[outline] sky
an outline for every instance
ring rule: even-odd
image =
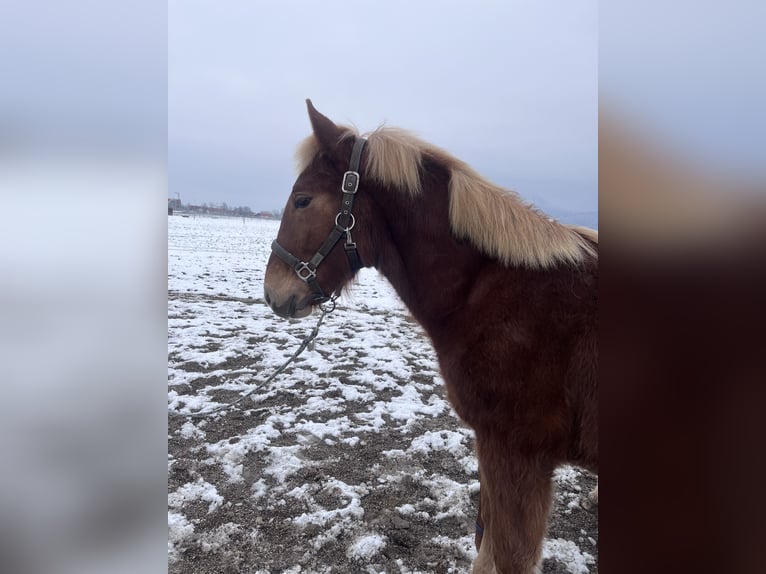
[[[614,0],[599,4],[599,102],[612,113],[629,119],[631,129],[646,131],[658,144],[710,169],[762,179],[766,173],[766,72],[763,26],[766,19],[766,3],[756,0],[717,1],[677,0],[671,3],[661,0]]]
[[[311,132],[304,99],[311,98],[318,110],[340,124],[353,124],[364,133],[384,123],[411,131],[465,161],[495,183],[514,190],[540,206],[581,212],[597,210],[598,17],[596,1],[576,2],[489,1],[480,3],[441,1],[238,1],[219,2],[170,0],[168,11],[168,173],[169,197],[179,196],[184,203],[221,203],[248,206],[257,211],[283,208],[295,178],[293,156],[298,143]]]

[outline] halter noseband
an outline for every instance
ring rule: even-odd
[[[354,273],[363,267],[357,251],[357,247],[351,236],[351,231],[356,223],[352,211],[355,195],[358,189],[360,178],[358,171],[362,152],[367,139],[359,137],[355,141],[349,164],[349,170],[344,173],[342,184],[342,200],[341,209],[335,218],[335,225],[328,237],[314,255],[308,262],[302,261],[288,251],[274,240],[271,247],[273,253],[290,266],[301,280],[308,284],[315,296],[314,302],[321,303],[330,300],[319,285],[316,274],[317,267],[333,249],[341,237],[345,235],[345,241],[344,248],[351,268]]]

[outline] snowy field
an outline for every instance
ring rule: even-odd
[[[231,410],[201,420],[175,416],[230,402],[253,388],[290,355],[315,324],[315,316],[296,322],[277,318],[263,302],[263,274],[278,221],[168,217],[168,385],[169,422],[168,437],[168,556],[170,573],[361,573],[468,572],[474,555],[473,534],[479,488],[472,432],[461,424],[448,404],[430,343],[385,280],[372,270],[361,270],[357,282],[322,326],[315,348],[307,351],[271,384]],[[544,573],[597,573],[598,512],[581,508],[579,502],[595,483],[592,476],[569,467],[557,470],[555,507],[544,549]]]

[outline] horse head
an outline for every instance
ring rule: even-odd
[[[364,261],[370,261],[369,243],[370,199],[365,196],[359,173],[365,140],[356,136],[352,130],[337,125],[314,108],[311,101],[307,100],[308,111],[313,131],[300,147],[297,154],[300,174],[295,182],[283,212],[280,228],[267,265],[264,282],[264,298],[276,314],[288,318],[301,318],[310,314],[314,306],[321,304],[336,296],[353,277]],[[357,226],[357,220],[364,223]]]

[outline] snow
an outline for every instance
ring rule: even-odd
[[[574,542],[568,540],[556,539],[548,539],[544,542],[543,551],[543,559],[554,559],[566,565],[567,571],[572,574],[588,574],[589,570],[587,565],[596,563],[594,557],[590,554],[586,552],[582,552]]]
[[[241,529],[239,525],[229,522],[228,522],[211,531],[200,536],[200,548],[205,552],[212,552],[217,550],[229,543],[232,535],[238,533]]]
[[[362,536],[358,538],[352,543],[346,554],[351,558],[362,560],[368,560],[380,552],[386,546],[386,538],[382,535],[373,533]]]
[[[179,548],[183,545],[186,540],[194,535],[194,526],[188,522],[186,518],[181,514],[176,512],[168,512],[168,549],[169,559],[171,562],[176,561],[180,553]]]
[[[423,520],[435,525],[428,543],[438,546],[456,570],[456,560],[472,561],[475,510],[470,499],[479,489],[472,431],[459,424],[442,390],[443,385],[433,348],[388,283],[373,270],[361,270],[352,288],[339,299],[336,312],[326,318],[313,350],[308,350],[281,376],[264,388],[256,386],[293,352],[314,325],[314,318],[289,322],[276,317],[262,300],[263,276],[278,222],[255,220],[169,217],[168,226],[168,408],[171,414],[203,411],[231,401],[248,391],[256,390],[240,407],[235,429],[223,436],[213,431],[208,419],[188,419],[177,426],[176,435],[192,447],[196,471],[168,493],[168,560],[178,561],[186,548],[196,547],[208,554],[259,536],[255,531],[227,519],[204,531],[190,514],[190,508],[201,505],[214,518],[230,503],[225,494],[230,485],[243,485],[247,500],[265,517],[276,506],[299,503],[300,509],[284,521],[302,534],[308,552],[318,551],[342,540],[347,559],[373,563],[390,542],[369,520],[368,497],[389,491],[408,480],[414,487],[402,486],[405,496],[387,510],[410,521]],[[331,460],[351,467],[380,437],[395,438],[365,470],[369,476],[357,482],[337,475],[303,480],[297,478]],[[570,540],[550,539],[545,542],[545,556],[563,563],[571,574],[586,572],[595,559]],[[575,511],[582,471],[566,467],[555,471],[554,480],[571,492],[555,493],[567,512]],[[448,460],[454,474],[423,470],[423,461]],[[439,531],[441,522],[465,525],[459,536],[445,536]],[[219,413],[209,420],[225,420],[231,413]],[[172,455],[167,464],[170,473],[178,462]],[[589,537],[583,542],[592,548],[596,543]],[[403,561],[399,571],[412,572]]]
[[[179,509],[189,503],[199,500],[209,502],[208,513],[211,513],[223,504],[223,498],[218,493],[216,487],[200,478],[195,483],[187,483],[172,493],[168,495],[168,506],[175,509]]]
[[[414,439],[409,450],[413,452],[427,453],[432,450],[446,450],[455,454],[465,454],[466,448],[464,443],[465,435],[452,431],[442,430],[434,432],[428,432]]]
[[[200,438],[200,439],[205,437],[205,433],[193,424],[190,422],[186,422],[182,427],[180,433],[182,437],[187,439]]]
[[[293,520],[293,524],[300,528],[305,527],[311,524],[322,526],[335,519],[340,518],[360,518],[364,515],[364,510],[361,504],[361,496],[368,492],[364,486],[353,487],[337,479],[329,480],[323,492],[333,494],[337,496],[341,499],[341,507],[329,510],[324,509],[320,509],[310,513],[304,513]]]
[[[271,447],[267,460],[269,464],[264,470],[264,474],[274,477],[278,483],[284,483],[288,476],[296,472],[305,466],[304,461],[295,454],[300,451],[300,446],[295,446],[281,447],[277,446]]]

